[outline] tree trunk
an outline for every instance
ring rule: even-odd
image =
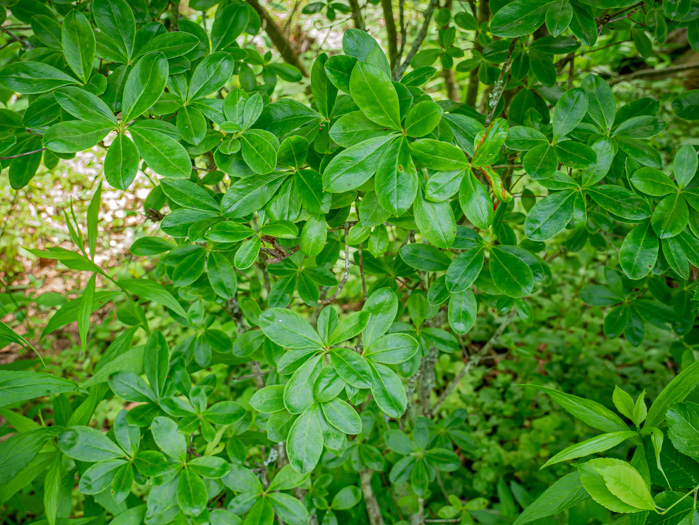
[[[392,0],[381,0],[387,34],[388,44],[389,58],[391,70],[395,67],[398,53],[397,38],[397,31],[392,6]]]
[[[360,8],[358,0],[349,0],[350,9],[352,14],[353,21],[356,28],[362,30],[366,30],[363,18],[362,17]]]
[[[252,6],[258,14],[262,20],[264,29],[271,40],[280,53],[284,61],[298,68],[304,77],[308,77],[309,75],[306,69],[291,45],[269,13],[257,0],[247,0],[248,4]]]

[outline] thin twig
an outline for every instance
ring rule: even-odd
[[[368,296],[367,291],[366,281],[364,272],[363,255],[363,243],[360,243],[358,249],[358,258],[361,278],[364,300],[366,301]]]
[[[0,160],[7,160],[16,158],[30,155],[42,152],[48,148],[44,147],[43,148],[32,151],[22,153],[10,156],[0,157]]]
[[[610,79],[608,82],[611,85],[640,78],[651,78],[660,77],[695,69],[699,69],[699,62],[695,62],[695,63],[673,66],[662,69],[649,69],[639,70],[629,74]]]
[[[511,59],[517,40],[515,37],[510,43],[507,56],[504,64],[500,72],[499,77],[491,94],[490,100],[487,102],[490,108],[484,124],[488,126],[492,120],[500,100],[504,92],[507,83],[505,78],[509,72],[511,63]]]
[[[481,349],[470,357],[468,361],[459,374],[456,375],[443,391],[432,408],[431,413],[433,416],[441,405],[456,387],[467,373],[477,366],[482,357],[488,353],[498,341],[502,334],[513,318],[516,312],[516,308],[512,308],[498,328],[491,337]]]
[[[21,39],[12,32],[0,25],[0,30],[6,34],[13,40],[18,43],[19,43],[24,47],[30,50],[33,46],[29,41]]]
[[[349,254],[348,233],[349,229],[346,227],[344,236],[345,246],[345,270],[343,278],[333,295],[328,298],[324,300],[319,300],[318,304],[322,305],[326,305],[332,303],[342,290],[344,287],[349,277],[349,271],[350,261]]]
[[[413,44],[404,61],[400,64],[396,63],[393,73],[394,80],[399,80],[403,75],[412,59],[418,52],[427,34],[429,26],[437,1],[438,0],[430,0],[430,3],[424,13],[424,21]]]

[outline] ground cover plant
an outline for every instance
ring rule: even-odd
[[[65,234],[59,242],[17,235],[5,253],[55,264],[78,280],[75,289],[49,296],[11,289],[17,261],[4,268],[0,341],[25,358],[0,366],[0,513],[7,523],[221,524],[394,523],[694,523],[699,482],[699,412],[695,285],[699,263],[699,186],[695,122],[699,117],[699,90],[691,89],[699,48],[699,4],[687,0],[637,3],[626,0],[475,2],[335,2],[286,5],[200,0],[186,4],[113,0],[74,3],[19,0],[2,12],[0,164],[10,200],[6,222],[35,186],[89,149],[99,153],[103,165],[85,200],[60,205]],[[106,258],[104,203],[106,192],[134,193],[136,186],[148,188],[129,255]],[[290,40],[292,18],[341,36],[340,50],[315,41],[305,53]],[[54,356],[44,347],[74,325],[76,347]]]

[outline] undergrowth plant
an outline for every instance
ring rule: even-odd
[[[687,0],[639,3],[622,0],[529,0],[440,8],[431,0],[412,41],[403,22],[404,3],[383,2],[389,56],[367,31],[358,2],[310,3],[305,15],[348,13],[357,27],[344,32],[341,55],[320,52],[306,68],[264,6],[255,1],[193,1],[189,7],[213,15],[208,21],[165,1],[96,0],[78,4],[22,0],[9,6],[1,83],[8,91],[0,125],[0,161],[15,191],[28,186],[42,164],[49,169],[91,147],[104,150],[104,174],[83,218],[67,205],[64,217],[74,246],[30,250],[87,277],[80,296],[60,306],[45,326],[42,337],[76,321],[82,348],[88,349],[93,311],[114,307],[121,328],[84,383],[36,371],[0,370],[0,412],[13,431],[0,445],[0,502],[45,523],[214,524],[442,522],[525,523],[552,517],[590,498],[613,512],[631,515],[631,523],[675,524],[694,516],[699,478],[699,409],[687,399],[699,380],[694,360],[650,405],[617,389],[612,398],[622,418],[603,405],[542,386],[563,408],[604,434],[563,450],[544,466],[577,459],[576,466],[535,500],[520,486],[497,484],[498,504],[445,489],[468,467],[473,441],[464,411],[447,402],[465,376],[490,354],[514,319],[534,319],[529,298],[557,280],[548,262],[588,246],[607,257],[604,284],[581,283],[581,301],[605,309],[604,335],[642,346],[648,324],[683,339],[695,325],[695,272],[699,262],[699,192],[696,148],[679,144],[669,157],[653,146],[668,124],[659,117],[659,102],[645,97],[620,106],[610,86],[623,80],[576,68],[576,56],[594,51],[599,35],[627,34],[644,58],[673,31],[684,31],[692,46],[699,47],[699,8]],[[141,274],[124,264],[106,268],[96,263],[102,186],[128,191],[139,172],[153,184],[143,210],[161,233],[136,239],[129,251],[145,262]],[[97,406],[109,398],[124,406],[108,429],[89,426]],[[672,101],[678,119],[697,119],[697,93],[689,91]],[[446,382],[436,381],[435,362],[443,352],[465,362]],[[474,342],[469,335],[477,320],[494,314],[500,322],[489,339]],[[582,458],[607,451],[628,440],[635,448],[632,458]],[[0,323],[1,340],[32,348],[37,343]],[[297,81],[310,85],[310,103],[285,96],[286,86]],[[25,402],[52,395],[50,409],[28,418]],[[470,76],[464,99],[453,99],[455,72]],[[263,27],[280,56],[252,43]],[[426,87],[441,73],[449,99]],[[37,507],[22,508],[21,502],[32,495]],[[392,8],[401,12],[397,29]],[[486,86],[478,110],[479,86]]]

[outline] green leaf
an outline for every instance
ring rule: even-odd
[[[306,223],[301,233],[301,249],[303,254],[309,257],[313,257],[319,255],[325,247],[327,239],[327,224],[323,215],[311,216]]]
[[[353,435],[359,434],[362,430],[362,423],[361,419],[355,410],[346,402],[336,398],[328,402],[321,404],[322,410],[325,417],[328,422],[343,433]]]
[[[443,114],[443,110],[441,106],[429,100],[424,100],[414,105],[406,115],[404,125],[407,135],[413,137],[421,137],[429,134],[438,126]]]
[[[382,208],[396,216],[404,215],[413,203],[417,194],[419,184],[417,172],[410,153],[409,143],[406,138],[400,138],[391,142],[387,150],[383,153],[378,165],[375,177],[376,196]]]
[[[658,427],[663,421],[667,410],[669,406],[683,401],[696,386],[699,381],[699,362],[694,362],[677,375],[661,392],[657,397],[649,409],[645,424],[646,427]]]
[[[274,492],[269,495],[269,499],[274,510],[277,516],[290,525],[304,525],[309,522],[309,517],[308,512],[301,501],[297,499],[293,496],[282,492]]]
[[[90,279],[81,296],[81,305],[79,310],[77,319],[79,336],[82,350],[85,351],[87,346],[87,341],[90,319],[90,315],[92,311],[92,307],[94,298],[96,274],[93,274]]]
[[[104,160],[104,170],[107,181],[112,187],[121,190],[127,190],[135,178],[138,172],[138,164],[140,160],[140,154],[137,147],[134,144],[124,133],[118,133],[110,145]]]
[[[579,193],[571,189],[554,193],[536,203],[532,208],[526,218],[525,223],[525,233],[528,238],[535,241],[544,241],[551,238],[563,230],[573,217],[573,207],[574,199]]]
[[[351,95],[359,108],[367,118],[376,123],[396,130],[400,130],[400,114],[397,94],[390,79],[378,68],[366,62],[358,62],[352,70],[349,86]]]
[[[565,410],[575,417],[593,428],[606,432],[625,432],[629,430],[627,426],[620,417],[613,412],[598,403],[593,401],[538,385],[526,385],[542,391],[546,393]]]
[[[610,449],[631,438],[638,434],[632,431],[621,431],[619,432],[606,433],[568,447],[561,451],[551,458],[541,467],[542,469],[548,466],[565,461],[603,452]]]
[[[293,135],[283,140],[277,152],[277,165],[285,167],[292,167],[298,170],[305,164],[310,145],[308,139],[297,135]]]
[[[365,358],[348,348],[339,347],[333,349],[330,355],[333,365],[338,375],[347,383],[356,388],[369,388],[371,385],[372,377],[369,364]]]
[[[553,176],[558,165],[558,160],[555,148],[548,144],[543,144],[534,147],[525,154],[522,161],[525,171],[535,180],[547,179]]]
[[[593,187],[586,190],[595,202],[605,210],[619,217],[632,221],[641,221],[651,216],[651,210],[646,200],[624,187],[611,184],[606,184]]]
[[[597,155],[595,150],[583,144],[569,140],[557,143],[555,147],[556,154],[560,162],[565,165],[575,169],[590,169],[594,168],[597,162]]]
[[[297,196],[302,206],[312,214],[317,215],[325,214],[330,211],[331,199],[331,195],[323,192],[322,176],[317,171],[308,169],[306,170],[298,170],[294,175],[294,188]]]
[[[314,405],[299,416],[290,429],[287,444],[287,449],[290,463],[297,472],[304,474],[311,472],[315,467],[320,459],[323,449],[323,434],[320,421],[320,408],[316,405]]]
[[[534,502],[527,506],[515,521],[513,525],[522,525],[550,516],[560,513],[589,499],[589,495],[581,483],[579,472],[572,472],[562,477],[542,493]]]
[[[499,158],[502,147],[507,139],[508,131],[508,124],[506,120],[499,118],[493,121],[486,129],[481,131],[475,136],[474,143],[474,154],[472,160],[472,166],[483,166],[492,164]]]
[[[218,51],[234,44],[238,36],[242,34],[250,20],[249,11],[245,5],[241,4],[230,4],[216,11],[216,16],[211,31],[211,40],[213,51]]]
[[[552,35],[556,37],[562,34],[568,27],[573,15],[573,9],[570,3],[566,0],[560,0],[552,3],[547,10],[545,19],[546,25]]]
[[[85,120],[102,124],[106,127],[116,128],[118,123],[116,118],[105,102],[98,97],[91,93],[82,89],[74,87],[65,87],[55,92],[54,96],[56,100],[63,109],[80,120]]]
[[[622,244],[619,255],[621,267],[629,278],[635,280],[640,279],[649,274],[656,262],[658,256],[659,246],[658,238],[654,232],[650,222],[646,222],[637,226],[627,235]]]
[[[493,220],[494,214],[492,202],[488,191],[478,179],[473,174],[466,172],[462,180],[459,190],[459,202],[462,210],[470,222],[480,229],[485,229],[489,228]]]
[[[256,391],[250,400],[250,405],[259,412],[264,413],[273,413],[281,411],[285,409],[283,398],[285,386],[283,385],[274,385],[272,386],[268,386]]]
[[[364,345],[368,347],[371,343],[386,333],[395,319],[398,309],[398,300],[395,292],[388,288],[380,288],[370,294],[363,307],[363,311],[369,312],[370,316],[367,326],[363,334],[363,339]]]
[[[521,253],[522,249],[511,246],[501,245],[497,245],[492,248],[490,255],[490,272],[495,285],[501,292],[510,297],[523,297],[531,294],[534,283],[534,277],[531,269],[524,259]]]
[[[10,63],[0,71],[0,83],[12,91],[23,94],[38,94],[52,91],[63,86],[80,83],[77,80],[52,66],[40,62],[24,61]]]
[[[616,111],[616,103],[611,89],[605,81],[596,75],[589,74],[583,79],[582,86],[588,101],[588,106],[587,110],[589,115],[599,126],[605,130],[610,130],[614,122]]]
[[[374,363],[370,361],[369,363],[371,370],[371,392],[379,408],[387,415],[392,418],[400,418],[405,411],[407,406],[407,398],[404,386],[399,376],[389,368],[378,363]]]
[[[45,147],[54,152],[67,154],[80,152],[92,148],[105,138],[112,129],[112,125],[104,122],[76,121],[65,121],[53,125],[46,132],[43,139]]]
[[[272,198],[284,181],[287,175],[284,173],[277,173],[275,172],[260,176],[244,178],[239,180],[230,186],[221,201],[221,212],[224,216],[232,218],[241,218],[256,212],[264,207],[267,202]]]
[[[348,148],[366,140],[395,134],[395,132],[371,121],[360,111],[352,111],[342,116],[334,122],[329,132],[330,138],[339,145],[343,147]]]
[[[424,166],[436,171],[442,171],[461,170],[469,166],[468,160],[462,151],[458,148],[448,143],[432,139],[420,139],[409,144],[412,157]]]
[[[688,144],[681,147],[676,153],[673,167],[676,181],[680,189],[686,187],[695,177],[699,164],[699,160],[695,148]]]
[[[140,56],[152,52],[160,52],[169,60],[185,55],[197,47],[200,41],[197,36],[183,31],[177,31],[159,34],[152,39],[145,45],[139,48],[135,56]]]
[[[688,402],[679,403],[669,408],[666,413],[666,419],[668,426],[668,436],[677,450],[686,455],[695,458],[699,458],[699,405]]]
[[[247,130],[241,137],[243,159],[254,172],[260,174],[266,174],[272,172],[276,166],[277,162],[277,155],[276,151],[279,147],[279,142],[273,134],[264,130]]]
[[[187,448],[185,436],[178,432],[177,424],[171,419],[167,417],[156,417],[151,426],[151,430],[153,438],[160,449],[166,454],[176,461],[183,462],[187,456]]]
[[[337,325],[330,337],[329,342],[332,345],[352,339],[365,329],[369,320],[370,314],[366,312],[361,311],[357,312],[354,312],[342,319]]]
[[[152,331],[146,343],[144,353],[144,370],[152,390],[158,399],[164,393],[168,378],[167,376],[169,368],[169,350],[167,342],[162,333],[158,331]]]
[[[161,181],[161,187],[165,195],[174,202],[180,206],[193,209],[218,212],[221,206],[200,186],[188,180],[182,179],[165,179]]]
[[[685,197],[679,193],[674,193],[665,197],[656,207],[651,217],[651,223],[653,230],[659,238],[664,239],[674,237],[680,234],[686,228],[689,218],[689,209]]]
[[[365,349],[363,355],[374,362],[385,364],[400,364],[405,362],[412,358],[417,352],[419,348],[419,344],[415,338],[407,334],[397,333],[383,336],[375,341]]]
[[[136,28],[134,16],[130,6],[125,0],[94,0],[92,7],[93,16],[95,23],[101,32],[105,34],[111,38],[127,58],[131,58],[135,45]]]
[[[583,89],[576,88],[567,91],[563,94],[554,107],[552,120],[553,126],[553,134],[554,142],[566,136],[579,125],[587,112],[588,108],[588,103],[586,94]]]
[[[187,314],[171,293],[158,283],[154,281],[146,279],[121,279],[117,282],[121,288],[143,299],[160,304],[174,311],[176,314],[186,318]]]
[[[580,292],[580,298],[587,304],[594,306],[599,306],[603,307],[608,306],[612,306],[624,300],[624,296],[604,286],[596,285],[590,285],[583,288]]]
[[[205,510],[208,498],[207,488],[200,476],[194,472],[192,468],[184,468],[179,477],[177,484],[177,501],[179,506],[186,515],[193,516],[198,516]]]
[[[323,347],[323,343],[319,335],[303,317],[294,311],[278,308],[271,308],[260,315],[260,327],[267,337],[284,348],[296,349],[315,348],[320,349]]]
[[[227,257],[221,253],[213,251],[209,255],[207,261],[207,272],[210,284],[217,295],[227,300],[234,299],[237,289],[237,279],[235,269],[233,265]]]
[[[648,167],[643,167],[633,172],[629,179],[633,186],[643,193],[653,196],[658,197],[677,192],[677,187],[669,177],[659,170]]]
[[[129,73],[124,86],[122,105],[122,122],[129,122],[150,109],[161,96],[165,87],[169,73],[168,61],[162,53],[155,51],[142,56]]]
[[[0,407],[22,402],[39,397],[48,396],[54,394],[69,392],[77,392],[79,389],[78,385],[71,381],[48,374],[25,371],[0,370]],[[3,336],[4,332],[0,332]]]
[[[478,304],[472,290],[468,288],[460,292],[452,294],[449,301],[448,314],[448,318],[449,324],[454,331],[459,334],[464,334],[469,332],[474,325],[477,316],[478,308]]]
[[[219,51],[208,56],[201,61],[194,71],[189,86],[187,101],[203,98],[217,91],[225,85],[231,77],[235,66],[234,60],[227,52]]]
[[[331,503],[331,507],[335,510],[346,510],[355,506],[361,500],[362,496],[360,489],[355,486],[346,486],[339,491],[334,497]]]
[[[351,73],[357,61],[356,57],[344,55],[334,55],[329,58],[325,64],[325,71],[331,83],[340,90],[346,93],[350,94],[350,83]]]
[[[419,230],[427,241],[438,248],[449,249],[454,241],[456,233],[456,221],[451,207],[448,202],[440,202],[436,203],[428,201],[424,197],[424,192],[420,190],[414,204],[415,221]]]
[[[76,75],[85,84],[91,76],[92,70],[92,66],[95,56],[96,45],[94,32],[87,18],[77,10],[73,9],[65,16],[62,26],[62,45],[65,58],[67,63]]]
[[[490,25],[493,34],[504,38],[512,38],[531,34],[539,28],[544,22],[546,13],[551,3],[549,0],[516,0],[500,8],[495,14]]]
[[[430,245],[414,243],[410,243],[401,247],[400,252],[401,259],[408,265],[422,271],[446,271],[451,262],[448,256],[438,249]]]
[[[446,286],[450,293],[458,293],[470,288],[478,277],[483,266],[485,252],[483,246],[475,246],[464,251],[453,260],[446,271]]]
[[[93,462],[102,461],[124,457],[124,452],[103,433],[95,429],[85,426],[69,428],[60,435],[58,441],[58,445],[61,451],[67,456],[78,461]]]
[[[579,467],[581,482],[587,491],[595,501],[609,510],[620,513],[633,513],[643,511],[647,506],[646,498],[650,498],[650,504],[653,505],[652,500],[644,481],[635,469],[623,461],[605,458],[599,458],[587,462]],[[620,474],[622,476],[622,480],[618,480]],[[622,481],[626,476],[626,484]],[[623,499],[618,495],[624,495]],[[626,502],[631,500],[633,504]]]
[[[148,129],[131,127],[130,132],[140,154],[151,169],[157,173],[165,177],[188,179],[192,171],[191,161],[188,153],[182,145],[165,134]]]
[[[390,135],[376,137],[359,143],[341,152],[330,161],[323,172],[323,185],[325,190],[331,193],[342,193],[361,186],[374,175],[381,159],[388,149],[392,137]]]
[[[338,89],[331,82],[325,68],[328,58],[327,53],[321,53],[316,59],[313,64],[311,74],[311,87],[315,104],[319,111],[326,119],[330,119],[334,108],[338,92]]]
[[[182,138],[187,142],[194,145],[200,144],[205,138],[207,130],[206,120],[203,114],[197,109],[191,106],[184,106],[177,111],[176,125],[182,134]]]

